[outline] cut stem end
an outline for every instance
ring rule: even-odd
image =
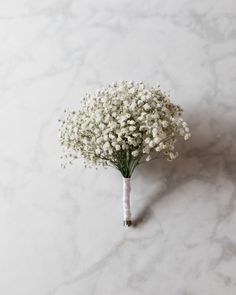
[[[123,226],[128,226],[128,227],[132,226],[132,221],[130,220],[124,220],[123,222]]]

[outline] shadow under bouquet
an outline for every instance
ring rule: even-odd
[[[163,157],[170,161],[175,159],[178,155],[175,149],[176,138],[181,135],[186,141],[190,136],[189,128],[181,117],[182,111],[181,107],[172,103],[166,93],[161,91],[160,86],[150,86],[146,85],[142,82],[126,81],[121,81],[113,83],[107,87],[97,91],[94,95],[86,94],[82,99],[81,109],[69,111],[65,111],[65,118],[61,120],[59,143],[64,147],[64,150],[65,165],[80,157],[84,158],[86,167],[97,166],[111,166],[118,170],[121,174],[123,179],[123,202],[124,224],[128,226],[132,225],[130,205],[130,193],[131,189],[130,180],[135,168],[141,163]]]

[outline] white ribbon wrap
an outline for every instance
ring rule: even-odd
[[[131,221],[130,201],[130,190],[131,192],[130,178],[123,178],[123,207],[124,221]]]

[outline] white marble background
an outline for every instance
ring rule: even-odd
[[[236,295],[236,118],[236,0],[150,0],[144,1],[112,0],[0,0],[0,295],[137,295]],[[192,141],[179,144],[180,158],[172,163],[160,161],[139,168],[133,177],[132,205],[137,227],[127,229],[122,227],[121,177],[115,170],[85,170],[79,162],[67,170],[60,169],[60,149],[57,142],[58,119],[65,107],[75,107],[79,105],[81,95],[119,79],[143,80],[149,83],[160,83],[163,90],[170,90],[173,100],[185,108],[185,119],[189,122],[192,132]]]

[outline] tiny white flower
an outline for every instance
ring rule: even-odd
[[[155,142],[151,140],[149,143],[149,147],[152,148],[155,146]]]
[[[161,152],[159,151],[163,150],[164,146],[163,143],[160,143],[159,146],[158,146],[154,149],[158,152]]]
[[[136,129],[136,127],[134,126],[130,126],[129,129],[131,131],[135,131]]]
[[[101,124],[100,122],[99,127],[101,130],[104,130],[105,126],[102,122]]]
[[[168,125],[168,122],[164,120],[163,122],[162,120],[162,125],[165,129]]]
[[[146,96],[142,95],[140,99],[142,100],[140,101],[144,101],[142,102],[146,101]]]
[[[175,157],[173,153],[171,153],[173,152],[169,153],[169,156],[171,160],[175,158],[173,157]]]
[[[157,128],[153,128],[152,133],[154,138],[155,137],[156,137],[158,132]]]
[[[137,157],[139,153],[138,150],[136,150],[131,153],[134,157]]]
[[[187,140],[191,137],[190,133],[188,133],[184,135],[184,139]]]
[[[145,154],[149,154],[150,150],[149,146],[145,146],[143,150],[144,155]]]
[[[146,103],[143,107],[145,111],[146,110],[150,110],[150,105]]]
[[[151,156],[149,154],[146,159],[147,162],[151,160]]]
[[[148,144],[151,140],[148,136],[144,141],[144,142]]]
[[[103,146],[103,150],[105,151],[109,150],[110,146],[109,142],[106,142]]]
[[[116,144],[115,147],[115,148],[118,152],[121,148],[120,145]]]
[[[141,91],[145,88],[144,87],[143,83],[140,83],[139,87],[139,91]]]
[[[131,125],[135,125],[135,121],[133,120],[128,120],[128,122],[127,123]]]
[[[108,135],[106,133],[103,137],[103,138],[106,142],[108,139]]]
[[[100,148],[96,148],[95,152],[98,156],[101,152],[101,149]]]
[[[132,102],[130,106],[130,108],[133,112],[134,111],[136,107],[136,103],[134,102]]]
[[[134,94],[135,92],[135,88],[130,88],[128,92],[131,94]]]

